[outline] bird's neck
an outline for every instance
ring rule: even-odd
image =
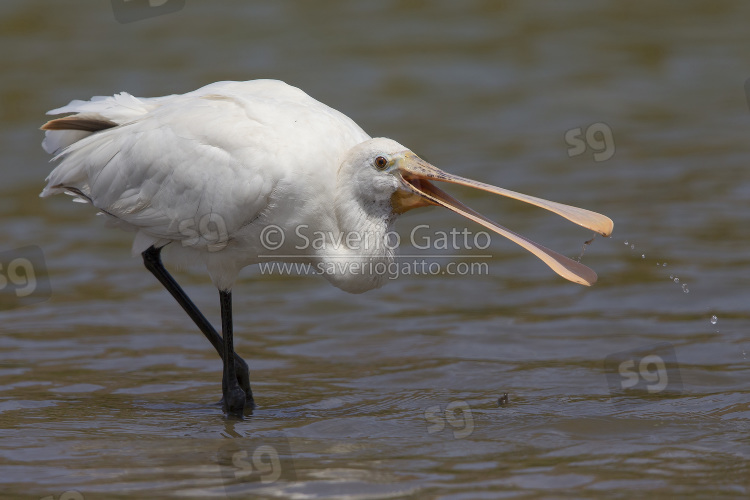
[[[335,229],[331,232],[325,247],[318,252],[319,264],[325,277],[335,286],[351,293],[361,293],[384,285],[393,274],[393,265],[397,239],[393,230],[394,216],[390,204],[364,203],[345,193],[338,193],[335,199]]]

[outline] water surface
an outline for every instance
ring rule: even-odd
[[[3,181],[0,185],[0,253],[35,246],[41,250],[49,279],[49,299],[25,304],[0,291],[0,490],[5,498],[253,497],[282,498],[629,498],[644,493],[651,497],[746,498],[750,491],[750,352],[747,279],[750,182],[747,174],[749,113],[744,90],[750,56],[749,6],[743,2],[405,2],[188,2],[179,12],[127,24],[117,23],[108,2],[17,2],[1,5],[0,143]],[[597,238],[582,257],[601,277],[591,289],[564,282],[529,254],[496,236],[487,251],[467,250],[464,259],[431,257],[431,263],[486,261],[487,274],[402,276],[383,289],[349,296],[317,277],[263,276],[248,268],[234,291],[236,348],[249,361],[258,407],[245,421],[226,420],[219,409],[221,362],[192,323],[130,252],[130,234],[107,229],[91,209],[62,197],[37,199],[51,165],[39,145],[44,112],[74,99],[123,91],[145,96],[185,92],[219,79],[281,78],[352,117],[374,136],[392,137],[446,170],[519,191],[605,213],[616,221],[613,238]],[[574,258],[591,234],[549,213],[482,194],[453,189],[466,202],[505,225]],[[433,231],[481,229],[445,210],[411,212],[398,224],[405,241],[416,224],[429,224]],[[218,321],[218,295],[203,271],[175,273],[210,320]],[[605,362],[622,351],[633,360],[639,391],[611,392],[627,380]],[[641,359],[655,352],[667,365],[645,364],[645,375],[636,370]],[[667,375],[666,391],[647,391]]]

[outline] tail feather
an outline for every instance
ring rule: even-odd
[[[95,116],[88,116],[84,114],[75,115],[51,120],[42,125],[41,129],[46,131],[53,130],[65,130],[94,132],[117,126],[118,124],[110,120]]]
[[[76,100],[72,101],[67,105],[50,111],[46,114],[55,115],[65,113],[76,113],[70,116],[54,119],[49,121],[40,128],[46,132],[42,145],[45,151],[51,154],[58,154],[64,149],[78,141],[96,132],[127,123],[136,120],[157,106],[159,101],[166,98],[138,98],[123,92],[112,96],[97,96],[88,101]]]

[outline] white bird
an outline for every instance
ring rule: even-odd
[[[45,123],[44,149],[58,162],[40,196],[67,193],[95,206],[113,225],[136,232],[132,252],[142,255],[145,265],[181,305],[212,344],[223,360],[222,401],[225,412],[241,416],[244,408],[254,406],[246,362],[233,349],[231,290],[241,268],[274,259],[318,265],[332,285],[357,294],[381,286],[389,279],[382,269],[395,258],[392,246],[383,243],[399,214],[419,206],[434,205],[444,206],[504,236],[536,255],[563,278],[588,286],[596,281],[596,274],[587,267],[512,232],[482,216],[437,188],[432,181],[442,181],[476,188],[539,206],[606,236],[612,232],[613,222],[601,214],[517,193],[449,174],[426,162],[402,145],[387,138],[372,138],[347,116],[313,99],[299,89],[273,79],[242,82],[217,82],[185,94],[141,99],[125,93],[83,101],[76,100],[47,114],[74,113]],[[222,338],[161,264],[161,250],[166,247],[178,263],[203,262],[220,295]],[[300,245],[300,238],[323,234],[326,245]],[[279,233],[270,239],[269,228]]]

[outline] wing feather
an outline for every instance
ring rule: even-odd
[[[91,202],[121,227],[138,231],[133,250],[139,252],[150,244],[178,241],[199,248],[207,248],[216,243],[202,236],[202,226],[221,226],[227,239],[280,203],[276,197],[294,192],[300,203],[315,199],[321,190],[332,189],[335,184],[338,157],[352,146],[369,138],[355,123],[342,114],[314,100],[298,89],[276,81],[258,80],[249,82],[219,82],[187,94],[142,100],[124,93],[108,98],[95,98],[87,102],[75,101],[50,113],[73,112],[79,114],[53,120],[46,126],[45,149],[55,152],[58,165],[47,178],[48,183],[41,196],[70,191]],[[287,186],[301,183],[307,192],[297,192]]]

